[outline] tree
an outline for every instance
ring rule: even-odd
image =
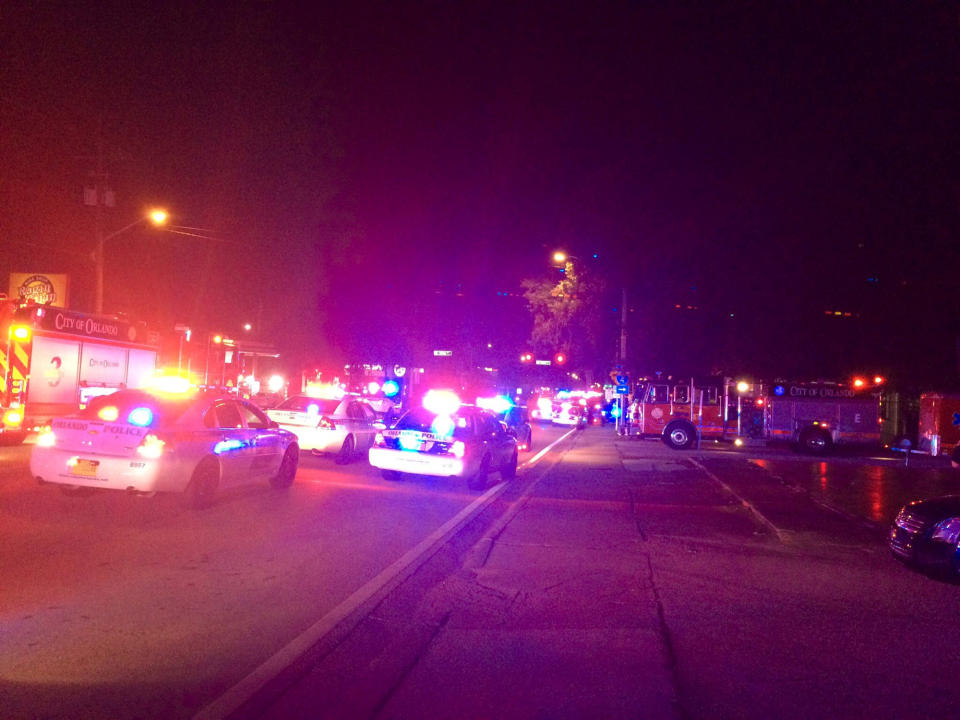
[[[598,372],[605,365],[607,358],[598,356],[598,338],[600,326],[600,314],[599,309],[602,286],[600,282],[576,271],[573,263],[567,261],[562,279],[555,283],[545,279],[525,279],[522,284],[528,308],[533,317],[533,325],[529,342],[538,355],[551,358],[561,352],[567,359],[567,367]]]

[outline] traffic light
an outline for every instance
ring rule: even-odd
[[[554,360],[556,364],[561,365],[565,363],[567,359],[566,355],[561,352],[556,354]]]

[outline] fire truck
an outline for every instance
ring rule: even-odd
[[[689,449],[701,439],[732,439],[737,433],[736,415],[730,411],[729,379],[713,377],[699,379],[690,377],[680,379],[669,377],[658,379],[643,379],[637,384],[633,402],[627,412],[630,434],[640,437],[660,437],[669,446],[675,449]]]
[[[629,413],[631,432],[641,437],[659,437],[673,449],[689,449],[703,439],[738,441],[787,441],[803,451],[815,454],[827,454],[834,446],[848,444],[880,445],[880,395],[871,389],[863,391],[838,383],[786,383],[772,384],[735,382],[728,378],[669,378],[645,379],[638,386]]]
[[[97,316],[44,305],[5,302],[0,307],[0,332],[5,341],[0,347],[0,372],[3,382],[0,394],[0,441],[7,443],[21,442],[29,433],[38,431],[49,424],[53,417],[75,412],[96,396],[110,393],[122,388],[139,388],[148,384],[156,372],[159,337],[143,325],[109,316]]]

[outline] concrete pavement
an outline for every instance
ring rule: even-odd
[[[916,576],[893,562],[882,543],[746,461],[708,452],[676,453],[658,442],[618,439],[608,427],[580,432],[557,461],[538,469],[506,499],[506,510],[489,530],[450,550],[375,610],[351,637],[304,676],[258,718],[388,718],[392,720],[571,718],[717,719],[934,717],[960,706],[949,658],[960,641],[960,599],[954,587]]]
[[[557,465],[540,476],[524,495],[514,498],[503,519],[470,549],[464,562],[417,603],[412,597],[384,603],[364,625],[367,637],[317,666],[268,711],[266,718],[321,717],[446,718],[682,718],[675,696],[675,664],[658,597],[651,580],[650,561],[634,515],[631,471],[625,469],[612,431],[605,427],[580,433]],[[374,650],[373,660],[363,654]]]

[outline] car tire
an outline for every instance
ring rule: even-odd
[[[489,470],[490,459],[489,456],[484,456],[476,473],[467,479],[468,488],[472,490],[480,490],[486,487]]]
[[[804,453],[815,455],[824,455],[829,453],[832,448],[832,440],[829,434],[823,429],[810,427],[803,430],[799,436],[798,447]]]
[[[355,441],[353,435],[348,435],[345,439],[337,456],[336,457],[336,463],[342,465],[347,464],[352,461],[355,453]]]
[[[203,509],[212,506],[219,484],[220,468],[217,460],[213,458],[205,458],[196,467],[184,492],[184,499],[186,504],[193,509]]]
[[[295,445],[290,445],[285,452],[279,468],[277,474],[270,479],[270,484],[272,488],[279,490],[288,489],[293,483],[297,471],[299,460],[299,448]]]
[[[691,448],[696,439],[696,429],[689,421],[683,420],[674,420],[667,424],[663,431],[662,438],[665,444],[674,449],[679,450],[685,450]]]
[[[391,482],[399,482],[402,478],[401,473],[398,471],[385,469],[381,469],[381,474],[384,479]]]
[[[503,480],[508,481],[513,480],[517,477],[518,457],[518,452],[515,450],[507,464],[501,469],[501,476]]]

